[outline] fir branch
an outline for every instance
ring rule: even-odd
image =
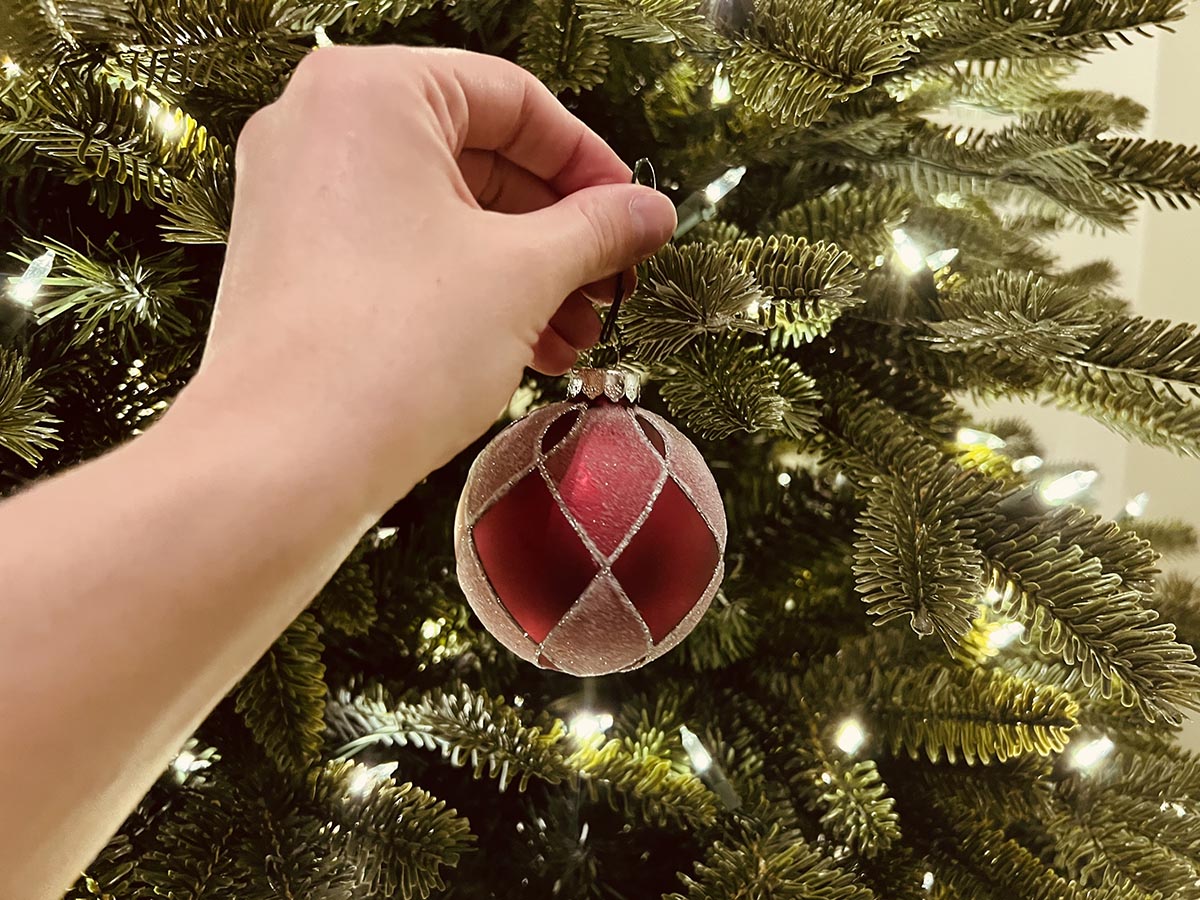
[[[308,780],[311,801],[329,818],[327,836],[336,858],[354,862],[356,890],[365,891],[367,896],[410,898],[425,898],[446,888],[443,869],[454,869],[474,841],[468,821],[428,793],[408,783],[398,785],[382,773],[347,761],[333,761],[311,774]]]
[[[838,187],[788,208],[777,217],[773,229],[778,233],[804,239],[810,243],[835,242],[853,255],[860,267],[871,263],[875,255],[891,245],[893,230],[901,225],[907,217],[912,197],[894,184]]]
[[[346,34],[368,34],[379,31],[385,26],[393,26],[423,10],[435,5],[436,0],[290,0],[294,5],[284,10],[279,19],[281,25],[293,31],[309,33],[319,27],[338,30]]]
[[[15,455],[31,465],[37,465],[41,460],[43,451],[52,449],[61,443],[56,426],[61,422],[48,411],[52,399],[39,384],[37,374],[25,375],[28,360],[0,346],[0,448]]]
[[[1077,545],[1086,553],[1100,560],[1102,572],[1106,575],[1115,574],[1120,577],[1122,586],[1145,596],[1152,591],[1159,571],[1157,567],[1158,555],[1144,537],[1114,522],[1090,513],[1079,507],[1065,505],[1053,508],[1042,515],[1039,527],[1050,533],[1056,533],[1063,545]]]
[[[890,27],[863,6],[838,4],[828,0],[764,0],[753,8],[747,28],[726,63],[733,90],[750,109],[768,114],[773,119],[789,125],[806,125],[823,116],[830,105],[870,86],[877,77],[901,68],[913,48],[901,29]]]
[[[754,275],[765,294],[765,300],[759,307],[759,319],[766,327],[779,327],[795,341],[810,341],[827,334],[834,321],[844,312],[861,304],[863,299],[856,295],[863,279],[850,255],[835,244],[823,242],[812,244],[802,238],[781,235],[768,237],[737,240],[728,251]]]
[[[1200,652],[1200,586],[1192,579],[1176,573],[1157,580],[1153,594],[1148,602],[1157,611],[1163,620],[1171,623],[1175,626],[1178,639]]]
[[[133,895],[133,882],[137,864],[135,850],[128,835],[118,833],[110,840],[84,873],[62,900],[85,900],[90,897],[99,900],[110,900]]]
[[[714,30],[701,5],[694,0],[580,0],[579,7],[583,21],[600,34],[639,42],[658,43],[678,42],[681,46],[693,52],[714,52],[728,49],[728,42]]]
[[[719,438],[741,431],[773,430],[800,437],[814,428],[817,420],[817,395],[812,381],[795,363],[771,354],[761,345],[745,345],[729,335],[693,345],[685,355],[670,359],[670,374],[661,383],[660,392],[674,414],[683,420],[687,428],[708,437]]]
[[[99,328],[136,352],[148,332],[171,342],[181,341],[195,334],[196,321],[186,313],[189,301],[196,302],[191,290],[196,282],[180,251],[170,251],[152,256],[114,254],[114,261],[104,261],[97,248],[89,246],[87,254],[55,240],[34,241],[36,247],[55,250],[57,273],[46,279],[37,307],[38,323],[43,324],[64,314],[74,320],[69,346],[79,347],[91,342]],[[34,253],[15,256],[27,265]]]
[[[145,896],[164,896],[186,900],[205,900],[220,896],[244,896],[250,874],[239,858],[242,849],[244,812],[228,790],[183,789],[181,802],[169,810],[154,830],[152,847],[137,862],[136,881],[147,888]]]
[[[1176,556],[1189,555],[1196,552],[1200,538],[1194,525],[1181,519],[1136,518],[1138,519],[1121,519],[1121,526],[1134,531],[1139,538],[1149,543],[1155,552],[1163,556]]]
[[[176,183],[174,193],[164,201],[165,210],[163,228],[165,240],[182,244],[222,244],[226,241],[232,217],[233,197],[233,163],[228,151],[214,152],[210,165],[197,172],[188,180]]]
[[[878,616],[879,625],[907,616],[914,631],[921,635],[935,634],[949,647],[955,647],[970,628],[982,588],[983,559],[970,540],[970,531],[961,527],[952,514],[949,496],[954,487],[954,476],[942,470],[931,479],[914,482],[890,480],[874,489],[859,520],[854,569],[858,589],[870,615]]]
[[[576,0],[534,0],[527,18],[518,62],[541,80],[554,93],[580,92],[590,89],[603,81],[609,66],[609,52],[603,36],[586,20],[577,15]]]
[[[244,718],[249,729],[281,772],[302,772],[319,758],[323,740],[326,695],[325,668],[319,658],[324,648],[319,636],[321,628],[310,612],[304,612],[296,619],[236,687],[236,709]]]
[[[647,262],[639,275],[638,290],[622,308],[622,334],[640,359],[650,362],[678,353],[694,341],[708,333],[719,334],[733,330],[758,332],[762,329],[751,311],[761,304],[764,296],[753,278],[722,246],[706,243],[693,243],[678,247],[669,244]]]
[[[334,574],[318,595],[314,602],[314,610],[324,624],[348,635],[361,635],[367,633],[375,623],[378,613],[374,586],[369,565],[364,558],[369,547],[369,538],[359,543]]]
[[[1128,138],[1100,142],[1099,146],[1104,154],[1103,163],[1098,169],[1096,177],[1118,189],[1140,199],[1147,199],[1158,209],[1163,202],[1171,208],[1189,208],[1190,202],[1200,199],[1200,148],[1192,147],[1161,141]]]

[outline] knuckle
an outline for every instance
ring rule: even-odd
[[[353,74],[357,66],[357,48],[351,47],[334,46],[319,49],[307,54],[294,69],[286,90],[286,94],[299,97],[308,102],[330,101],[343,104],[355,94],[352,88]]]
[[[235,164],[239,169],[248,155],[252,155],[265,141],[264,133],[270,129],[275,112],[273,108],[274,103],[256,110],[241,127],[236,141]]]

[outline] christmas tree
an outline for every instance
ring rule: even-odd
[[[646,155],[681,213],[676,240],[644,265],[618,322],[623,363],[645,374],[644,402],[694,437],[715,472],[730,520],[725,582],[695,632],[675,651],[639,671],[585,682],[517,660],[473,619],[455,577],[454,509],[477,445],[429,477],[369,532],[323,591],[211,715],[68,896],[119,898],[601,897],[606,898],[1183,898],[1200,896],[1200,760],[1173,743],[1182,714],[1200,701],[1198,586],[1160,573],[1159,558],[1196,542],[1179,524],[1106,520],[1078,505],[1087,473],[1049,470],[1032,434],[1014,421],[975,427],[961,405],[970,396],[1044,400],[1088,414],[1127,438],[1200,456],[1200,330],[1131,315],[1106,263],[1064,269],[1047,246],[1062,228],[1121,229],[1140,200],[1176,209],[1200,197],[1200,150],[1134,137],[1146,111],[1128,99],[1063,86],[1087,58],[1154,35],[1182,15],[1178,0],[163,0],[11,0],[0,16],[0,243],[11,255],[0,319],[0,478],[6,494],[136,436],[163,412],[198,364],[230,219],[235,138],[250,113],[278,96],[298,62],[324,44],[448,45],[505,56],[529,68],[629,161]],[[496,428],[562,394],[554,379],[529,376]],[[952,109],[976,113],[977,127],[956,126]],[[610,344],[589,361],[614,362]]]

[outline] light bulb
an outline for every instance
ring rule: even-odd
[[[613,725],[613,716],[608,713],[595,713],[588,711],[583,711],[575,715],[569,724],[568,730],[572,736],[586,742],[597,736],[606,733]]]
[[[5,76],[10,79],[14,79],[20,76],[23,71],[19,64],[10,57],[6,55],[0,63],[0,69],[2,69]]]
[[[329,47],[334,46],[334,43],[328,36],[324,25],[318,24],[314,30],[314,38],[317,47]]]
[[[710,204],[716,204],[721,200],[740,183],[746,171],[746,166],[738,166],[729,169],[707,186],[704,190],[704,196]]]
[[[966,445],[974,445],[983,446],[991,450],[999,450],[1006,446],[1006,441],[994,434],[972,428],[963,427],[958,430],[956,436],[958,443]]]
[[[926,892],[932,889],[934,882],[934,873],[931,871],[925,871],[922,882],[922,887]]]
[[[732,98],[732,92],[730,82],[727,76],[723,73],[723,69],[722,65],[718,64],[711,87],[711,101],[713,106],[721,106],[727,104]]]
[[[437,637],[442,632],[442,622],[432,619],[426,619],[421,626],[421,634],[424,639],[429,640]]]
[[[362,796],[368,793],[371,787],[381,782],[390,780],[392,776],[398,767],[399,763],[394,761],[371,767],[359,765],[351,778],[347,787],[347,794]]]
[[[1023,624],[1013,621],[1009,621],[998,625],[989,632],[987,640],[989,647],[995,650],[1000,650],[1010,645],[1021,637],[1024,633],[1025,629]]]
[[[1140,517],[1144,515],[1149,501],[1149,495],[1145,492],[1141,492],[1132,498],[1125,504],[1124,511],[1127,516],[1134,518]]]
[[[925,255],[921,250],[912,240],[904,229],[898,228],[892,231],[893,244],[902,267],[910,274],[914,274],[926,268]]]
[[[846,754],[853,755],[862,747],[866,739],[866,734],[860,722],[854,716],[840,722],[834,737],[835,744]]]
[[[20,306],[30,307],[51,271],[55,257],[55,252],[49,249],[30,262],[23,274],[17,277],[10,277],[7,292],[9,297]]]
[[[936,271],[948,265],[960,254],[958,248],[950,248],[936,251],[926,256],[925,261],[926,266],[931,270]]]
[[[1035,471],[1040,468],[1044,464],[1044,460],[1038,455],[1031,454],[1019,458],[1012,463],[1012,467],[1015,472],[1023,474]]]
[[[781,486],[785,487],[789,486],[792,480],[791,474],[787,472],[780,472],[777,477],[778,482]]]
[[[1084,492],[1094,484],[1099,477],[1099,473],[1093,470],[1076,470],[1050,482],[1041,489],[1042,498],[1052,504],[1064,502]]]
[[[1070,753],[1069,762],[1072,767],[1087,773],[1094,769],[1116,749],[1114,743],[1106,736],[1101,736],[1077,747]]]
[[[681,726],[680,732],[683,745],[685,750],[688,754],[694,770],[697,774],[701,774],[708,770],[712,765],[713,760],[710,754],[693,732],[685,726]]]
[[[154,115],[154,123],[164,137],[171,139],[179,136],[184,131],[184,116],[180,112],[172,110],[166,107],[160,107]]]

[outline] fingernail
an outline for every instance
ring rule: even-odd
[[[669,240],[676,226],[677,219],[674,206],[668,197],[656,191],[647,190],[638,194],[631,202],[630,210],[637,241],[637,253],[640,260],[654,253]]]

